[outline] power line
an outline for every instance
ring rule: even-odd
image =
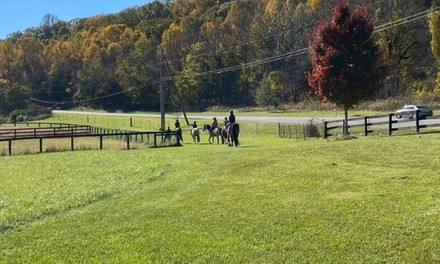
[[[177,75],[166,77],[159,78],[158,80],[151,82],[146,85],[152,85],[165,82],[172,81],[176,79],[188,78],[203,77],[216,74],[221,74],[242,69],[245,68],[249,68],[264,64],[282,60],[302,55],[308,53],[308,48],[304,48],[289,52],[254,61],[231,66],[207,71],[192,74],[182,75]],[[435,14],[440,12],[439,7],[433,9],[434,11],[427,10],[393,21],[384,24],[376,27],[373,33],[377,33],[405,24],[424,18],[431,14]],[[126,93],[126,91],[119,92],[103,96],[85,100],[71,101],[48,101],[36,99],[31,97],[30,100],[36,101],[41,103],[52,104],[67,104],[88,102],[102,99],[107,98],[121,94]]]
[[[301,55],[307,53],[308,48],[303,48],[298,50],[278,55],[264,59],[224,68],[203,72],[187,75],[178,75],[161,79],[164,81],[168,81],[173,79],[180,78],[200,77],[213,74],[217,74],[226,72],[233,71],[244,68],[251,67],[276,61],[284,59]],[[401,19],[391,22],[385,24],[377,27],[378,29],[374,30],[373,34],[414,21],[425,17],[429,14],[432,14],[440,12],[439,10],[429,13],[429,11],[424,11]]]
[[[275,37],[281,36],[286,34],[292,32],[302,29],[302,28],[311,26],[315,23],[313,22],[307,24],[296,27],[286,30],[277,33],[266,37],[248,41],[240,44],[232,45],[224,47],[224,51],[230,50],[254,43],[261,43],[265,40],[271,39]],[[248,12],[236,17],[237,18],[242,18],[258,12],[264,14],[264,10],[256,9],[255,10]],[[188,34],[182,36],[182,39],[186,39],[192,36],[196,36],[198,38],[202,35],[199,31],[194,33]],[[388,22],[378,27],[382,27],[399,21],[403,19],[410,18],[416,15],[411,15],[407,17],[399,19],[395,21]],[[196,58],[211,55],[215,53],[214,51],[204,53],[195,55]],[[389,0],[380,0],[378,1],[374,1],[371,5],[375,5],[384,2]],[[145,53],[149,53],[153,51],[158,49],[158,47],[154,47]],[[176,59],[172,60],[168,59],[168,62],[180,61],[180,59]],[[64,83],[56,83],[51,85],[64,85],[68,82]],[[92,88],[99,86],[98,85],[94,85],[87,87]],[[164,64],[164,62],[159,62],[158,65]],[[47,94],[43,91],[38,93]],[[51,94],[58,93],[56,92],[51,92]],[[424,11],[421,13],[428,12],[429,11]],[[60,93],[65,93],[63,92],[57,92]],[[237,2],[233,1],[231,2]]]

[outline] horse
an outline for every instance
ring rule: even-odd
[[[211,138],[215,139],[215,136],[217,139],[217,144],[219,144],[219,138],[222,134],[222,129],[220,128],[215,128],[212,130],[211,131],[211,126],[208,124],[204,124],[203,128],[203,132],[204,131],[208,130],[208,136],[209,134],[208,140],[209,144],[212,144],[211,139]],[[222,137],[221,136],[222,140],[222,144],[224,144],[224,138]]]
[[[176,127],[176,140],[178,145],[180,145],[181,140],[183,143],[182,131],[180,127]]]
[[[190,133],[193,139],[193,142],[196,144],[200,142],[200,132],[198,128],[192,128],[190,131]]]
[[[234,146],[235,144],[236,148],[239,144],[238,135],[239,137],[239,124],[237,123],[233,123],[231,128],[231,125],[228,126],[227,131],[227,136],[228,146]]]

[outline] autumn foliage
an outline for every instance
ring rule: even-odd
[[[385,59],[384,54],[373,39],[374,25],[366,6],[358,6],[352,10],[349,4],[345,1],[339,1],[333,8],[330,20],[320,22],[315,29],[309,41],[309,52],[311,57],[312,69],[307,76],[308,83],[314,90],[315,94],[319,96],[326,102],[331,102],[341,107],[346,111],[358,102],[364,100],[372,98],[383,85],[383,79],[385,75]]]

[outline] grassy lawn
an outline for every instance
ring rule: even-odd
[[[440,135],[431,134],[385,137],[379,136],[332,142],[321,139],[289,140],[248,132],[245,125],[239,148],[205,144],[195,145],[185,142],[184,147],[128,150],[94,150],[0,157],[0,263],[215,263],[440,263],[440,161],[438,144]]]

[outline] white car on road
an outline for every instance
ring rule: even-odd
[[[406,116],[410,118],[414,118],[416,116],[416,112],[419,111],[419,118],[424,118],[428,116],[432,116],[433,115],[433,111],[428,106],[421,104],[412,104],[410,105],[406,105],[401,109],[400,109],[395,112],[395,116],[399,119]]]

